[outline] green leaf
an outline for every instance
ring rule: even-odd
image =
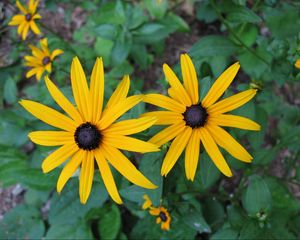
[[[243,225],[246,220],[246,217],[242,209],[238,206],[233,205],[229,205],[228,207],[227,205],[227,210],[228,220],[233,229],[241,229]]]
[[[4,85],[4,98],[7,103],[11,104],[16,102],[17,96],[17,89],[16,82],[11,78],[7,78]]]
[[[163,24],[155,23],[146,23],[144,24],[136,30],[132,32],[132,33],[134,37],[134,41],[145,44],[151,44],[154,42],[158,42],[162,40],[168,36],[169,35],[169,31],[168,30]]]
[[[200,153],[200,172],[203,188],[206,189],[210,188],[219,178],[220,176],[220,172],[216,167],[213,162],[208,156],[206,153]]]
[[[114,40],[117,35],[118,32],[116,26],[111,24],[103,24],[96,27],[95,27],[94,31],[96,35],[106,39]]]
[[[230,22],[245,23],[259,23],[262,21],[260,17],[247,7],[240,6],[238,7],[233,7],[235,8],[231,11],[229,13],[227,16],[227,20],[232,21]]]
[[[238,49],[238,48],[232,41],[225,37],[216,35],[209,35],[211,36],[207,36],[203,37],[193,45],[190,51],[190,55],[196,59],[201,59],[202,57],[213,56],[229,56],[235,53]]]
[[[166,0],[156,1],[158,0],[145,0],[143,1],[147,9],[151,15],[152,17],[160,19],[161,18],[163,18],[167,10],[168,6],[168,1]]]
[[[110,64],[110,58],[112,50],[114,45],[113,41],[99,37],[96,38],[95,46],[94,44],[95,51],[97,55],[102,57],[105,66],[109,66]]]
[[[210,233],[211,231],[210,227],[209,226],[200,212],[194,211],[193,212],[185,213],[182,217],[184,222],[190,227],[194,229],[200,233]]]
[[[218,231],[214,234],[212,235],[211,239],[214,240],[218,240],[225,239],[223,240],[232,239],[230,240],[238,239],[238,235],[239,233],[237,231],[230,228],[224,228],[226,229],[222,229]]]
[[[0,239],[40,239],[44,236],[45,227],[40,215],[40,211],[36,208],[32,206],[28,206],[23,204],[16,207],[9,212],[5,214],[4,219],[0,223]]]
[[[104,209],[104,210],[100,216],[100,220],[98,224],[99,234],[100,232],[101,239],[116,239],[120,230],[121,226],[121,217],[119,209],[116,205],[112,205],[108,207]]]
[[[245,195],[243,199],[243,206],[250,216],[259,218],[266,214],[271,210],[272,204],[272,196],[267,184],[265,183],[264,179],[257,175],[252,175],[249,179],[249,184],[246,190]]]
[[[111,61],[113,65],[118,65],[123,64],[126,59],[130,51],[131,47],[131,42],[129,41],[122,41],[118,40],[114,45],[111,54]]]
[[[209,198],[205,200],[203,207],[203,214],[206,220],[210,226],[214,226],[216,228],[221,227],[225,218],[225,212],[223,206],[219,201],[214,198]]]

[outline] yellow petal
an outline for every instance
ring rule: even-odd
[[[45,69],[46,68],[42,67],[40,68],[39,69],[39,70],[36,75],[36,77],[38,81],[41,79],[42,75],[45,70]]]
[[[218,169],[225,175],[229,177],[233,176],[232,175],[232,173],[227,163],[216,144],[214,140],[210,134],[206,129],[205,127],[201,127],[203,128],[199,128],[200,132],[200,137],[204,147],[210,157]]]
[[[183,151],[187,144],[189,140],[192,133],[192,128],[188,127],[185,127],[185,128],[173,141],[163,161],[163,164],[161,170],[161,175],[164,176],[162,175],[166,176],[173,167]]]
[[[34,21],[30,21],[30,26],[33,32],[37,35],[41,34],[41,33],[38,27]]]
[[[41,19],[42,18],[40,14],[34,14],[32,18],[33,19]]]
[[[75,100],[76,104],[81,115],[84,119],[86,121],[91,121],[92,119],[91,112],[91,108],[90,103],[91,105],[90,95],[86,79],[85,74],[78,58],[74,57],[72,62],[71,69],[71,81],[73,93]]]
[[[67,159],[76,152],[78,151],[78,148],[76,144],[74,143],[70,143],[72,144],[68,144],[64,145],[53,152],[43,161],[42,165],[42,169],[44,173],[45,173],[49,172],[63,163]]]
[[[84,153],[85,153],[82,160],[81,167],[80,175],[79,188],[80,202],[84,205],[87,201],[91,191],[92,187],[93,180],[94,174],[94,156],[93,152],[89,151],[85,151]]]
[[[198,161],[199,163],[200,144],[200,133],[199,129],[194,129],[192,132],[192,134],[188,142],[185,153],[185,170],[187,179],[193,181],[197,169]]]
[[[163,70],[166,78],[170,85],[174,90],[174,92],[178,97],[180,102],[186,106],[191,106],[192,102],[190,97],[175,74],[172,70],[167,64],[163,64]]]
[[[297,60],[294,65],[296,68],[300,69],[300,59],[297,59]]]
[[[30,12],[32,13],[30,14],[34,14],[36,11],[36,9],[39,3],[39,0],[33,1],[35,0],[30,0],[29,3],[28,7]]]
[[[50,56],[51,61],[53,61],[56,56],[63,54],[63,50],[59,49],[55,49]]]
[[[29,30],[30,24],[28,23],[27,22],[24,26],[22,33],[22,40],[25,40],[27,36]]]
[[[53,126],[70,132],[74,132],[77,126],[74,121],[73,121],[69,118],[53,109],[39,103],[33,101],[27,100],[21,100],[19,103],[29,112],[37,118],[46,123]]]
[[[218,114],[225,113],[233,110],[238,108],[246,103],[252,99],[256,94],[257,90],[255,89],[250,89],[234,95],[230,97],[224,99],[214,104],[207,109],[208,110],[208,114],[214,116]]]
[[[18,15],[13,16],[12,20],[10,21],[8,25],[18,25],[23,22],[26,21],[25,18],[25,16],[21,14],[16,14]]]
[[[42,59],[32,56],[25,56],[24,59],[29,62],[38,64],[42,66]]]
[[[239,144],[232,136],[223,129],[219,127],[214,125],[209,124],[206,126],[209,132],[214,139],[217,144],[223,148],[234,157],[244,162],[251,162],[253,158],[247,151],[244,147]]]
[[[104,93],[104,70],[103,65],[102,58],[97,58],[97,59],[94,65],[91,77],[90,87],[90,91],[92,103],[92,121],[95,123],[99,121],[100,119],[101,114],[102,110]]]
[[[151,143],[142,141],[137,139],[125,136],[119,135],[103,135],[102,142],[108,145],[116,148],[125,150],[129,151],[140,152],[144,153],[147,152],[152,152],[159,151],[159,148],[155,145]]]
[[[152,206],[152,202],[148,195],[146,193],[145,195],[144,193],[143,198],[145,201],[142,206],[142,210],[143,208],[144,210],[150,208]]]
[[[177,123],[183,120],[183,115],[179,113],[175,112],[167,111],[155,111],[151,112],[148,112],[141,115],[141,117],[154,117],[158,120],[156,120],[155,125],[170,125],[176,123]]]
[[[233,64],[222,73],[215,82],[207,94],[204,98],[202,102],[202,105],[207,108],[208,107],[215,103],[222,95],[229,86],[233,80],[237,73],[240,67],[239,63],[238,62],[234,64]]]
[[[181,64],[181,68],[183,79],[185,89],[186,89],[190,96],[193,104],[197,104],[199,100],[198,83],[198,81],[195,69],[191,59],[190,58],[187,54],[181,54],[180,58]]]
[[[45,66],[46,71],[49,73],[51,73],[52,69],[52,65],[51,62],[49,63]]]
[[[123,155],[119,150],[113,147],[107,146],[106,144],[102,144],[101,146],[101,150],[103,151],[104,156],[112,165],[115,169],[119,172],[127,179],[131,182],[139,186],[149,189],[154,189],[158,187],[154,185],[154,184],[145,177],[142,173],[138,171],[134,165],[130,162],[128,158]]]
[[[160,146],[166,143],[174,138],[179,134],[185,129],[185,123],[184,121],[180,121],[180,122],[174,124],[166,128],[158,133],[152,137],[149,141],[150,142],[158,146]]]
[[[253,121],[247,118],[239,116],[226,114],[222,114],[210,117],[209,116],[208,122],[209,122],[215,125],[230,127],[238,128],[242,129],[249,130],[257,131],[261,129],[260,125]]]
[[[114,105],[103,112],[101,119],[98,124],[101,130],[106,128],[109,126],[116,120],[126,112],[137,104],[142,100],[142,96],[141,96],[135,95],[137,96],[131,96],[121,101],[117,103],[119,104]]]
[[[156,122],[156,118],[154,117],[142,117],[140,118],[121,121],[111,125],[103,131],[103,134],[106,135],[113,134],[124,135],[128,135],[140,132],[150,127]]]
[[[125,75],[122,80],[117,87],[111,96],[106,106],[106,108],[109,108],[113,106],[118,104],[118,102],[125,100],[126,97],[128,93],[130,85],[130,79],[128,75]]]
[[[41,71],[40,70],[40,67],[35,67],[33,68],[26,73],[26,78],[29,78],[34,75],[38,73],[37,72]]]
[[[63,131],[36,131],[29,133],[29,135],[28,135],[31,141],[37,144],[45,146],[56,146],[63,145],[67,144],[74,143],[74,137],[72,133]]]
[[[159,94],[148,94],[143,96],[143,101],[160,107],[173,111],[178,113],[182,113],[185,112],[186,108],[184,105],[166,96]]]
[[[17,31],[19,33],[17,34],[21,36],[24,28],[25,26],[26,24],[27,26],[27,22],[23,21],[25,22],[20,23],[20,26],[19,24]]]
[[[95,149],[95,155],[96,159],[100,172],[101,175],[106,188],[109,194],[114,201],[119,204],[122,204],[122,200],[118,192],[112,173],[108,163],[107,162],[102,153],[101,150],[97,149],[96,151]]]
[[[48,89],[52,97],[55,101],[79,126],[83,121],[79,113],[75,107],[73,105],[63,94],[55,85],[49,78],[47,75],[45,78],[45,82]]]
[[[43,59],[45,57],[42,51],[38,48],[30,44],[29,47],[32,51],[33,56],[34,56],[38,59]]]
[[[16,4],[19,9],[23,14],[27,14],[28,13],[26,9],[22,6],[20,2],[17,0],[16,3]]]
[[[48,46],[48,42],[47,38],[43,38],[45,39],[40,40],[40,44],[45,55],[48,56],[50,55],[50,52]]]
[[[154,216],[158,216],[160,212],[160,208],[156,208],[154,207],[150,209],[149,212],[150,214]]]
[[[67,182],[72,176],[79,167],[82,161],[84,155],[84,151],[80,150],[73,155],[71,159],[65,166],[61,172],[61,173],[57,182],[57,192],[60,193]]]

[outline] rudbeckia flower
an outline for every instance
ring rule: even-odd
[[[300,69],[300,59],[297,59],[297,60],[294,65],[296,68]]]
[[[51,95],[56,102],[69,116],[67,116],[51,108],[40,103],[28,100],[23,100],[19,102],[25,109],[40,120],[62,130],[56,131],[37,131],[29,133],[29,138],[36,144],[47,146],[62,146],[46,157],[42,164],[42,169],[44,173],[48,173],[66,161],[67,162],[62,171],[57,182],[57,191],[60,193],[67,182],[77,169],[80,168],[79,188],[80,202],[85,204],[90,194],[94,175],[95,166],[95,159],[104,183],[108,192],[114,201],[120,204],[122,203],[109,164],[110,164],[126,178],[133,183],[144,188],[153,189],[157,187],[145,177],[129,160],[119,149],[138,152],[145,152],[160,151],[156,145],[127,136],[143,131],[153,125],[156,120],[154,117],[144,117],[137,119],[124,120],[113,123],[126,112],[141,101],[142,97],[138,95],[127,97],[130,84],[129,76],[125,76],[116,89],[108,101],[103,111],[102,110],[104,94],[104,72],[102,59],[97,59],[93,68],[89,88],[87,82],[83,69],[77,57],[72,60],[71,71],[71,84],[76,107],[67,99],[48,77],[45,78],[46,85]]]
[[[161,146],[174,138],[164,159],[161,170],[161,175],[166,176],[173,167],[185,148],[185,170],[187,179],[193,181],[198,164],[200,149],[201,142],[214,163],[221,172],[227,176],[233,176],[229,167],[219,149],[218,145],[223,148],[234,157],[244,162],[251,162],[252,156],[225,130],[221,127],[232,127],[250,130],[259,130],[261,126],[249,119],[227,113],[243,105],[255,96],[257,90],[253,89],[247,90],[222,100],[218,101],[235,77],[240,67],[239,63],[235,63],[222,73],[221,75],[215,82],[202,101],[200,101],[198,89],[198,82],[195,69],[190,57],[186,54],[181,54],[181,68],[183,79],[183,86],[175,74],[167,64],[163,64],[163,70],[167,80],[171,86],[168,90],[169,97],[159,94],[149,94],[144,96],[144,101],[151,104],[167,109],[169,111],[156,111],[143,114],[143,116],[154,116],[158,119],[155,125],[171,125],[151,138],[148,142]]]
[[[171,217],[168,211],[165,207],[161,206],[159,207],[151,207],[151,209],[149,211],[150,214],[154,216],[157,216],[156,221],[157,224],[161,224],[161,229],[164,230],[168,230],[170,229]]]
[[[27,72],[26,77],[29,78],[34,75],[36,75],[36,79],[39,81],[41,78],[42,74],[46,71],[51,74],[52,68],[52,61],[53,63],[55,57],[63,53],[63,51],[59,49],[56,49],[51,53],[48,47],[48,43],[47,38],[45,38],[40,41],[41,49],[36,47],[32,45],[29,45],[32,51],[32,56],[25,56],[24,58],[26,62],[25,61],[25,66],[31,67],[31,69]]]
[[[19,14],[15,15],[9,23],[10,26],[17,26],[18,24],[18,29],[17,31],[20,36],[22,36],[22,39],[25,40],[27,36],[29,29],[31,29],[37,36],[41,33],[38,27],[35,22],[35,20],[40,19],[41,19],[41,16],[37,13],[36,12],[37,7],[39,3],[39,0],[29,0],[27,7],[22,6],[20,2],[16,0],[16,4],[18,8],[21,12],[21,14]]]

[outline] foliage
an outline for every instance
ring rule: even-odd
[[[184,162],[181,158],[166,179],[160,176],[160,169],[167,145],[158,153],[149,153],[142,155],[128,154],[129,158],[138,165],[141,172],[159,186],[156,190],[149,190],[131,185],[114,171],[115,178],[121,195],[125,201],[124,205],[118,206],[109,199],[99,174],[95,174],[94,185],[90,198],[86,205],[80,205],[78,194],[78,174],[74,176],[59,196],[55,191],[59,170],[44,175],[40,168],[42,161],[52,149],[48,147],[34,146],[26,136],[32,130],[46,129],[44,125],[23,110],[17,102],[23,98],[36,100],[52,107],[56,106],[48,93],[43,80],[26,79],[22,57],[31,53],[28,44],[36,45],[39,39],[32,35],[23,43],[17,35],[15,29],[7,26],[12,14],[17,13],[13,1],[4,1],[0,7],[6,15],[0,15],[0,44],[3,49],[0,60],[0,183],[3,188],[19,183],[24,189],[24,202],[6,213],[0,223],[0,238],[93,239],[196,239],[208,237],[212,239],[295,239],[300,237],[300,206],[299,199],[300,171],[300,129],[299,92],[300,71],[293,65],[300,56],[300,24],[299,13],[300,5],[298,1],[261,0],[252,1],[240,0],[219,1],[215,0],[191,1],[144,0],[140,1],[67,1],[48,0],[40,6],[42,18],[40,26],[52,49],[59,48],[65,51],[54,63],[52,77],[69,99],[73,100],[69,83],[69,67],[73,56],[79,56],[88,75],[97,56],[103,56],[106,69],[105,92],[111,93],[124,74],[131,74],[133,93],[145,91],[152,85],[165,88],[166,84],[161,74],[147,84],[147,74],[155,71],[161,73],[161,58],[173,65],[175,53],[165,59],[164,53],[174,35],[195,37],[192,46],[185,47],[184,42],[177,41],[173,49],[188,51],[196,65],[202,97],[225,68],[235,61],[240,61],[241,70],[230,91],[240,91],[251,87],[259,90],[256,99],[234,112],[255,120],[263,127],[260,132],[248,133],[238,130],[231,130],[236,139],[241,139],[254,157],[252,164],[244,164],[223,153],[235,172],[231,180],[221,175],[205,152],[200,152],[201,158],[194,182],[186,180],[184,173]],[[149,195],[155,205],[162,204],[167,207],[172,218],[170,231],[162,231],[155,222],[155,218],[141,208],[144,193]],[[140,104],[125,115],[129,118],[137,117],[146,110],[145,104]],[[61,27],[47,23],[60,11],[64,12]],[[147,140],[160,130],[158,126],[140,134],[141,139]],[[194,10],[193,16],[186,17],[183,4]],[[212,34],[205,33],[209,26],[215,30]]]

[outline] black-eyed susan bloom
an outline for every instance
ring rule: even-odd
[[[170,229],[171,217],[168,211],[165,207],[161,206],[157,207],[151,207],[149,211],[150,214],[154,216],[157,216],[156,221],[157,224],[161,224],[161,229],[164,230],[168,230]]]
[[[127,136],[144,130],[153,125],[156,120],[154,117],[144,117],[137,119],[125,120],[113,123],[122,115],[142,100],[142,96],[133,96],[127,97],[130,84],[129,76],[125,76],[116,89],[110,98],[104,110],[102,111],[104,92],[104,72],[102,59],[97,59],[92,71],[89,89],[84,72],[77,57],[73,59],[71,67],[71,83],[73,93],[77,108],[69,101],[53,83],[47,76],[45,79],[46,85],[52,97],[57,103],[69,116],[67,116],[55,110],[37,102],[27,100],[23,100],[19,103],[34,116],[48,124],[61,129],[58,131],[37,131],[29,133],[29,137],[34,143],[46,146],[62,146],[49,155],[42,163],[42,168],[45,173],[49,172],[63,163],[70,158],[64,167],[59,177],[57,184],[57,191],[61,192],[65,184],[78,168],[80,168],[79,191],[80,199],[81,203],[85,204],[90,194],[93,180],[95,159],[104,183],[108,192],[115,202],[121,204],[122,201],[120,197],[110,169],[109,163],[126,178],[133,183],[139,186],[152,189],[157,187],[151,182],[140,172],[136,168],[129,160],[119,149],[138,152],[150,152],[159,150],[156,145]]]
[[[15,1],[18,8],[21,12],[21,14],[19,14],[15,15],[9,23],[10,26],[18,26],[18,31],[17,29],[18,34],[22,37],[23,40],[25,40],[30,29],[37,35],[41,33],[39,28],[38,27],[35,22],[37,19],[41,19],[41,17],[37,12],[36,14],[37,7],[39,3],[39,0],[29,0],[28,4],[27,6],[23,6],[19,1]]]
[[[26,56],[24,57],[25,61],[25,66],[32,68],[26,73],[26,77],[29,78],[35,75],[38,82],[41,78],[43,73],[46,71],[51,74],[52,68],[52,63],[57,56],[62,54],[64,50],[58,49],[56,49],[52,52],[49,50],[47,38],[43,38],[45,39],[40,40],[40,44],[41,48],[36,47],[32,45],[28,45],[32,51],[32,56]]]
[[[185,148],[185,170],[187,179],[193,181],[197,167],[200,150],[200,143],[202,143],[208,154],[220,171],[227,176],[232,176],[232,173],[218,147],[218,145],[226,150],[234,157],[245,162],[251,162],[252,156],[226,131],[222,127],[232,127],[250,130],[259,130],[261,126],[249,119],[227,113],[243,105],[255,96],[257,90],[253,89],[247,90],[219,101],[218,100],[229,86],[238,72],[240,66],[238,62],[231,66],[221,74],[202,101],[200,101],[198,89],[198,82],[195,69],[190,57],[186,54],[181,54],[181,68],[183,79],[183,85],[167,64],[163,64],[163,70],[167,80],[171,86],[168,90],[169,97],[158,94],[149,94],[144,96],[144,101],[151,104],[167,109],[167,111],[157,111],[143,114],[143,116],[155,116],[159,120],[154,124],[161,125],[171,125],[152,137],[149,142],[161,146],[174,138],[164,159],[160,174],[166,176],[172,168],[184,150]]]

